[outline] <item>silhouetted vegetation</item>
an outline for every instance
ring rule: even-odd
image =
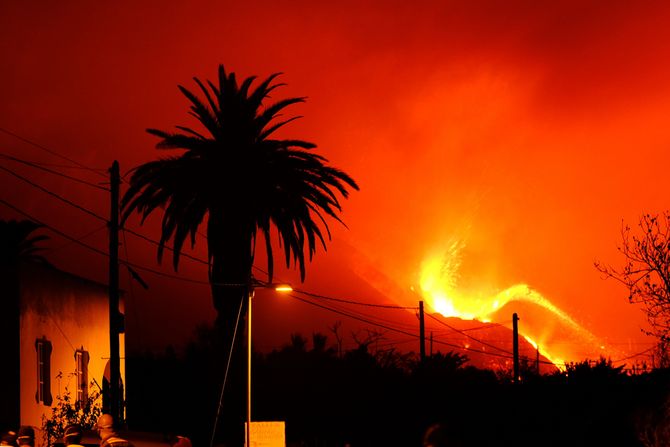
[[[218,83],[194,79],[203,98],[183,87],[178,87],[191,104],[190,112],[202,129],[177,126],[177,133],[148,128],[149,133],[160,138],[157,149],[184,150],[180,155],[148,162],[133,169],[129,187],[122,200],[124,222],[133,212],[139,213],[143,220],[157,209],[163,211],[162,231],[158,252],[159,261],[167,243],[172,240],[173,266],[177,269],[183,245],[188,240],[194,246],[199,227],[205,221],[213,299],[220,328],[231,331],[241,302],[246,297],[252,278],[251,270],[258,236],[263,236],[268,257],[269,282],[273,275],[273,257],[271,229],[275,229],[287,266],[295,263],[304,279],[306,259],[311,259],[319,244],[324,247],[330,236],[326,216],[340,222],[338,214],[341,208],[338,196],[348,197],[349,189],[359,189],[354,180],[344,172],[328,165],[326,159],[312,151],[316,144],[297,139],[276,139],[276,132],[298,117],[279,119],[287,107],[304,102],[305,98],[287,98],[267,105],[271,92],[284,84],[276,83],[277,73],[254,85],[255,75],[238,83],[235,73],[227,73],[221,64],[218,71]]]
[[[667,439],[669,371],[660,369],[633,376],[605,359],[570,364],[566,370],[540,376],[528,361],[526,377],[516,387],[506,375],[469,366],[466,356],[453,352],[433,354],[422,364],[413,353],[401,353],[392,348],[375,350],[369,338],[359,340],[356,348],[341,353],[324,335],[316,334],[309,340],[296,333],[284,347],[266,354],[255,353],[253,361],[253,419],[285,421],[289,445],[318,446],[420,446],[423,432],[432,424],[441,423],[452,437],[469,446],[515,445],[520,446],[648,446],[652,440]],[[147,355],[128,359],[128,416],[132,428],[167,432],[176,430],[189,434],[199,445],[208,445],[216,413],[226,357],[212,330],[201,329],[196,339],[179,358],[171,350],[160,356]],[[230,426],[222,423],[217,429],[217,443],[232,439]],[[229,402],[224,399],[222,411],[226,413]],[[245,375],[239,369],[229,373]]]
[[[304,102],[305,98],[287,98],[267,105],[271,92],[284,84],[276,83],[277,73],[256,84],[255,77],[246,78],[239,85],[235,73],[227,73],[221,64],[216,83],[194,78],[202,97],[181,86],[180,90],[190,102],[190,113],[202,128],[178,127],[176,132],[148,129],[149,133],[160,138],[156,148],[185,151],[179,155],[148,162],[133,169],[129,187],[122,200],[122,221],[136,211],[145,219],[158,208],[163,214],[158,256],[159,262],[167,242],[172,241],[173,264],[176,271],[184,243],[188,241],[194,246],[199,228],[205,222],[208,251],[209,275],[214,306],[217,312],[216,326],[225,345],[231,345],[237,315],[246,315],[249,294],[255,282],[252,273],[257,238],[262,236],[268,261],[268,282],[273,278],[273,256],[271,230],[276,230],[276,240],[282,248],[286,265],[295,264],[304,280],[306,260],[311,260],[319,244],[325,249],[330,236],[327,217],[340,222],[340,197],[347,198],[350,189],[359,189],[354,180],[344,172],[329,165],[326,159],[312,151],[316,144],[298,139],[276,139],[276,132],[298,117],[280,118],[287,107]],[[235,355],[232,361],[238,369],[242,359]],[[236,353],[242,352],[240,337]]]
[[[279,72],[255,84],[255,75],[238,83],[235,73],[229,73],[220,65],[217,83],[195,79],[201,97],[182,86],[178,87],[190,103],[190,114],[196,119],[201,128],[178,126],[175,132],[147,129],[149,133],[160,138],[157,149],[183,150],[182,154],[148,162],[133,169],[129,187],[121,201],[123,222],[135,211],[145,219],[159,208],[163,215],[158,253],[159,262],[167,244],[171,241],[172,260],[176,271],[184,243],[194,245],[200,225],[205,222],[210,280],[219,336],[225,346],[232,344],[237,315],[246,315],[249,295],[256,282],[251,272],[258,238],[262,236],[268,261],[268,282],[272,282],[273,259],[271,230],[276,230],[276,240],[282,248],[286,265],[296,265],[304,280],[306,259],[311,260],[319,244],[325,249],[330,233],[326,217],[340,222],[340,197],[347,198],[350,189],[358,189],[356,182],[344,172],[329,165],[326,159],[312,151],[316,144],[297,139],[277,139],[276,132],[295,119],[280,117],[287,107],[303,102],[306,98],[287,98],[268,104],[270,93],[284,84],[276,82]],[[242,387],[233,375],[231,389]],[[237,343],[237,353],[242,353],[241,336]],[[240,397],[233,394],[226,397],[227,402]],[[237,411],[243,408],[241,402],[231,407]]]
[[[29,220],[0,220],[0,266],[3,269],[17,269],[19,262],[34,262],[47,263],[46,259],[39,254],[44,249],[37,244],[48,239],[46,235],[34,235],[35,232],[43,226]]]
[[[0,329],[0,355],[3,360],[13,362],[20,358],[20,282],[19,277],[22,264],[28,262],[48,263],[39,253],[44,249],[38,244],[49,238],[47,236],[34,234],[42,226],[29,220],[0,220],[0,314],[3,319]],[[19,397],[20,369],[13,363],[0,369],[0,393],[4,401],[0,408],[0,420],[12,427],[18,426],[20,421]]]
[[[670,210],[659,214],[645,214],[639,219],[637,232],[627,225],[622,225],[621,233],[622,241],[618,249],[625,259],[625,264],[620,269],[596,262],[596,268],[607,276],[621,282],[628,290],[628,298],[631,303],[641,305],[645,312],[651,328],[648,334],[656,336],[659,341],[659,347],[656,359],[659,365],[665,367],[670,366],[668,351],[670,340]]]

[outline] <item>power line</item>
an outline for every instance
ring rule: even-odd
[[[404,310],[417,310],[419,307],[406,307],[394,305],[387,305],[368,303],[350,300],[341,299],[327,296],[304,291],[295,289],[296,292],[304,294],[315,298],[322,299],[344,303],[363,306],[379,308],[395,309]]]
[[[359,312],[347,308],[343,308],[336,303],[331,305],[331,307],[325,306],[329,309],[333,309],[344,314],[353,318],[361,318],[371,322],[374,324],[380,324],[393,327],[395,329],[409,331],[416,329],[416,325],[410,325],[401,323],[374,315],[371,315]]]
[[[341,315],[379,327],[413,337],[418,338],[418,335],[410,333],[406,331],[388,326],[383,324],[373,322],[367,319],[344,312],[309,300],[305,299],[293,294],[289,294],[290,297],[311,305],[322,308]]]
[[[32,162],[5,154],[0,154],[3,158],[24,164],[101,190],[108,191],[107,188],[44,167],[51,166],[55,167],[83,169],[105,177],[106,169],[92,168],[65,156],[57,152],[8,130],[0,127],[0,131],[46,152],[76,165],[72,166]],[[0,168],[52,196],[96,218],[106,221],[105,218],[23,177],[7,168],[0,166]],[[5,201],[0,199],[3,204],[41,224],[67,239],[105,256],[108,254],[80,241],[89,234],[78,239],[74,238],[32,217]],[[335,301],[350,304],[381,308],[416,310],[416,307],[407,307],[366,303],[329,297],[304,291],[297,290],[297,292],[317,298]],[[184,281],[202,284],[210,284],[208,282],[176,276],[125,261],[126,265],[130,266],[159,275]],[[490,326],[460,330],[452,327],[429,314],[431,318],[459,333],[477,342],[505,352],[506,351],[470,336],[463,332],[486,328]],[[129,233],[146,241],[159,245],[160,243],[132,230],[126,229]],[[208,265],[208,262],[181,252],[180,256]],[[654,348],[649,348],[643,352],[617,360],[618,362],[642,355]],[[365,320],[350,314],[335,311],[341,314],[365,321]],[[256,266],[252,266],[262,272],[268,273]],[[171,251],[175,250],[168,246],[163,246]],[[300,299],[315,305],[317,304]],[[388,330],[398,330],[392,328]],[[553,364],[552,362],[542,362]],[[97,229],[92,232],[100,231]],[[377,323],[380,327],[384,326]],[[456,346],[460,349],[464,348]]]
[[[109,222],[106,218],[48,189],[24,177],[12,170],[0,165],[0,169],[5,171],[10,174],[34,187],[71,206],[78,209],[83,212],[104,222]],[[125,231],[139,238],[160,247],[160,243],[142,234],[127,228],[124,228]],[[180,252],[180,256],[187,258],[205,265],[210,265],[207,261],[187,254],[187,253]],[[173,248],[164,244],[163,247],[169,251],[175,252]],[[107,189],[103,188],[103,190],[108,191]]]
[[[5,171],[36,188],[69,205],[101,221],[108,222],[106,218],[82,206],[77,204],[62,196],[26,178],[3,166],[0,166],[0,169]],[[129,263],[126,263],[127,266],[131,266],[158,275],[188,282],[209,284],[208,282],[172,275],[147,267]],[[106,256],[109,254],[86,244],[81,241],[63,233],[44,223],[41,224],[71,241],[79,244]],[[149,239],[138,233],[128,230],[130,233],[148,240]],[[12,207],[16,211],[28,216],[27,214],[23,212],[3,201],[8,206]],[[39,223],[36,218],[30,218]]]
[[[144,235],[124,227],[123,230],[134,236],[152,244],[156,246],[161,246],[160,242],[159,242]],[[191,260],[199,263],[205,265],[209,266],[209,262],[205,260],[188,254],[180,251],[180,257],[184,257]],[[163,244],[163,248],[171,252],[175,252],[175,249],[167,245]]]
[[[20,214],[52,231],[57,234],[66,239],[103,256],[109,257],[108,253],[69,235],[38,219],[3,199],[0,198],[0,203]],[[418,339],[418,335],[364,318],[351,313],[339,310],[290,294],[291,297],[300,301],[356,320],[392,331],[397,332]],[[172,275],[127,261],[120,261],[121,264],[161,276],[192,283],[210,285],[210,282]],[[480,353],[486,355],[508,358],[512,358],[510,356],[479,350],[442,341],[438,339],[434,339],[434,343],[445,345],[461,350]],[[540,361],[539,363],[555,365],[553,362]],[[218,283],[211,283],[215,285]],[[481,343],[481,341],[474,339]]]
[[[2,158],[29,166],[73,181],[98,189],[109,192],[109,189],[99,185],[65,174],[61,172],[50,169],[44,166],[68,167],[66,166],[41,163],[34,162],[22,159],[0,152],[0,158]]]
[[[5,167],[0,165],[0,169],[21,180],[51,196],[58,199],[67,204],[78,209],[83,212],[92,216],[98,219],[106,222],[108,220],[106,218],[82,206],[77,204],[54,192],[28,179]]]
[[[76,349],[69,338],[60,326],[53,315],[49,312],[47,314],[53,323],[74,352],[76,352]]]
[[[96,233],[102,230],[107,228],[107,224],[106,223],[94,229],[77,238],[80,241],[87,238]],[[74,242],[69,240],[62,245],[57,247],[51,248],[49,250],[50,253],[61,250],[66,247],[72,244]]]
[[[133,263],[121,261],[120,263],[131,267],[140,270],[154,274],[160,276],[172,279],[190,283],[204,285],[208,285],[208,286],[212,284],[216,285],[218,283],[210,283],[209,281],[201,280],[185,277],[174,275],[157,270],[147,267]]]
[[[368,314],[350,309],[343,306],[338,303],[331,304],[332,308],[347,312],[352,315],[356,315],[369,320],[383,323],[400,329],[412,331],[416,329],[417,324],[409,324],[402,322],[400,322],[379,316],[378,314]]]
[[[104,222],[109,222],[106,218],[95,212],[72,201],[54,192],[19,174],[10,169],[0,165],[0,169],[53,197],[95,218]],[[3,201],[3,203],[18,212],[41,224],[69,240],[106,256],[108,256],[107,253],[88,245],[77,239],[65,234],[46,224],[40,222],[26,213],[11,205],[7,202]],[[210,281],[205,281],[192,279],[169,274],[147,267],[135,264],[125,263],[130,266],[158,275],[187,282],[210,285]],[[160,247],[160,243],[139,233],[129,229],[124,229],[129,233],[135,236]],[[180,255],[205,265],[209,265],[209,262],[203,260],[181,252]],[[213,285],[230,286],[231,284],[212,282]],[[164,245],[162,246],[168,250],[174,252],[174,248]]]
[[[411,325],[383,318],[377,315],[371,315],[341,307],[332,307],[333,309],[337,309],[350,315],[355,315],[371,321],[380,321],[385,323],[394,325],[396,328],[400,328],[412,330],[416,328],[416,325]],[[397,306],[375,305],[371,303],[364,303],[356,301],[347,300],[325,296],[297,290],[295,290],[296,292],[315,297],[330,300],[336,303],[354,304],[363,305],[367,307],[378,307],[394,309],[402,309],[417,310],[418,308],[411,307],[407,308]],[[333,304],[333,306],[337,306],[337,304]]]
[[[8,202],[3,199],[0,199],[0,203],[33,221],[49,229],[60,236],[103,256],[109,257],[108,253],[90,245],[69,235],[38,219]],[[122,261],[119,263],[133,268],[165,277],[186,282],[198,284],[208,285],[211,284],[207,281],[198,280],[169,274],[147,267],[133,263]]]
[[[378,347],[384,348],[389,346],[393,346],[417,341],[416,340],[415,338],[404,338],[406,339],[394,340],[384,340],[380,343],[377,344]]]
[[[107,223],[106,218],[53,192],[1,165],[0,168],[8,173],[75,208]],[[104,256],[109,254],[87,244],[80,240],[101,229],[99,228],[77,239],[70,236],[38,220],[14,206],[3,200],[0,200],[5,205],[48,228],[65,238],[86,248]],[[295,291],[316,298],[329,300],[342,303],[380,308],[407,310],[416,310],[416,307],[407,307],[391,305],[383,305],[336,298],[299,290]],[[147,267],[131,263],[127,259],[123,264],[164,277],[194,283],[208,285],[229,285],[224,284],[192,279],[169,274]],[[466,331],[483,329],[491,326],[491,325],[459,330],[438,319],[429,313],[428,316],[443,325],[481,344],[506,353],[512,354],[505,350],[464,333]],[[319,306],[343,315],[385,328],[407,334],[405,331],[372,321],[370,316],[360,316],[324,306]],[[159,246],[160,243],[130,229],[124,229],[129,233],[146,241]],[[208,262],[181,252],[182,256],[209,266]],[[645,353],[652,349],[652,348],[633,356],[618,360],[622,361]],[[174,252],[174,248],[164,245],[164,248]],[[447,344],[462,349],[466,349],[456,345]],[[260,267],[253,266],[258,270],[263,271]],[[306,300],[301,300],[313,304],[317,304]],[[541,362],[543,363],[554,364],[553,362]],[[494,324],[500,326],[502,324]]]
[[[419,338],[418,334],[413,334],[408,332],[384,325],[373,322],[363,318],[348,314],[318,303],[311,301],[305,299],[292,294],[290,294],[291,297],[298,300],[311,305],[360,321],[389,330],[413,337],[415,339]],[[434,339],[434,343],[436,343],[452,347],[461,350],[479,353],[480,354],[512,359],[511,355],[500,354],[476,349],[458,345]],[[547,362],[553,365],[553,363]]]
[[[512,355],[512,353],[508,351],[498,347],[494,345],[478,339],[452,326],[432,315],[429,312],[427,315],[434,320],[448,328],[458,333],[459,333],[472,340],[483,345],[488,346],[492,348],[508,354]]]
[[[418,334],[414,334],[386,325],[380,324],[365,318],[360,317],[311,301],[302,298],[294,295],[288,295],[293,298],[303,302],[341,315],[379,327],[406,335],[413,337],[415,339],[419,338]],[[433,342],[439,344],[451,347],[463,351],[474,352],[479,354],[492,356],[509,359],[513,359],[513,356],[508,352],[492,345],[490,346],[496,349],[505,353],[505,354],[490,352],[443,341],[439,339],[434,338]],[[558,365],[553,362],[540,360],[540,363],[555,366]],[[479,342],[485,345],[487,344],[477,340]]]
[[[487,323],[487,324],[471,328],[462,329],[461,331],[464,332],[474,331],[486,329],[491,329],[495,327],[504,327],[506,323],[511,323],[511,320],[508,321],[499,323]]]
[[[100,169],[92,168],[67,157],[59,153],[40,144],[30,140],[15,133],[4,128],[0,127],[0,131],[17,139],[55,156],[67,161],[81,168],[95,173],[102,176],[107,177],[103,172],[107,171],[104,169]]]
[[[293,298],[303,302],[341,315],[379,327],[406,335],[413,337],[413,338],[418,340],[419,336],[402,330],[385,325],[373,322],[373,321],[343,312],[318,303],[313,302],[291,294],[290,296]],[[480,353],[486,355],[508,358],[512,358],[511,356],[484,351],[458,345],[434,339],[434,343],[437,343],[455,348],[461,350]]]
[[[480,350],[468,347],[458,345],[442,341],[438,339],[434,339],[433,342],[434,343],[445,345],[456,348],[460,350],[463,350],[471,352],[475,352],[481,354],[510,359],[513,359],[513,356]]]
[[[0,203],[33,221],[36,223],[49,229],[60,236],[75,243],[104,256],[108,256],[108,253],[89,245],[82,241],[78,239],[68,235],[57,229],[47,224],[31,215],[8,202],[0,198]]]
[[[633,358],[641,356],[655,349],[657,347],[655,346],[652,347],[638,353],[616,360],[612,361],[613,365],[615,363],[619,363]]]

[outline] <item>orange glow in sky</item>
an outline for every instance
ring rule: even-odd
[[[318,252],[300,289],[361,301],[416,305],[417,295],[407,292],[411,285],[436,313],[505,323],[518,311],[522,332],[553,357],[571,361],[602,353],[622,358],[650,347],[653,340],[641,333],[647,324],[641,311],[627,302],[627,291],[613,281],[603,281],[592,262],[620,265],[617,249],[621,220],[634,225],[639,215],[670,208],[669,144],[670,74],[670,6],[667,2],[589,1],[543,2],[382,1],[338,2],[170,2],[111,4],[68,2],[4,2],[0,8],[0,44],[4,60],[0,76],[0,126],[86,164],[104,170],[117,158],[123,171],[161,155],[144,129],[193,124],[176,84],[192,87],[191,77],[213,78],[219,62],[242,77],[282,72],[287,86],[274,92],[275,97],[308,96],[292,113],[305,116],[285,128],[284,135],[316,142],[320,153],[354,177],[362,189],[343,204],[345,228],[333,222],[333,240],[327,252]],[[196,324],[213,318],[208,286],[177,284],[149,275],[150,291],[133,288],[134,315],[128,315],[129,341],[134,330],[139,350],[162,343],[164,335],[144,331],[168,319],[182,322],[171,336],[188,337]],[[3,174],[1,197],[105,250],[104,230],[89,236],[100,224],[47,199],[39,192]],[[257,300],[259,346],[285,343],[290,332],[326,331],[338,316],[317,314],[290,300]],[[55,238],[50,260],[65,269],[104,281],[104,260]],[[100,213],[107,214],[105,198],[65,180],[25,171],[57,192]],[[0,134],[0,152],[30,160],[64,162],[5,134]],[[155,267],[155,248],[130,238],[124,248],[133,262]],[[185,261],[178,274],[206,280],[206,267]],[[158,215],[141,228],[135,220],[128,225],[158,238]],[[278,275],[297,287],[299,278],[291,269]],[[200,240],[192,254],[206,259],[206,247]],[[106,181],[90,172],[74,171],[94,182]],[[0,217],[16,217],[1,208]]]

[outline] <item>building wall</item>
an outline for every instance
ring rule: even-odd
[[[20,340],[20,399],[21,403],[20,416],[21,424],[41,428],[42,416],[51,416],[51,407],[35,400],[38,387],[38,359],[35,344],[37,339],[46,339],[51,344],[50,369],[50,390],[54,406],[58,401],[58,396],[69,390],[72,399],[76,399],[77,382],[75,374],[75,351],[79,348],[89,353],[88,381],[94,383],[93,387],[103,386],[103,378],[109,357],[109,318],[107,289],[101,285],[49,267],[39,265],[30,267],[22,271],[21,281]],[[125,385],[124,338],[121,334],[120,347],[122,379]]]

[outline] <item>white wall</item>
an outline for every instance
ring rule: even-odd
[[[57,396],[68,388],[72,399],[76,398],[76,378],[73,374],[76,368],[74,354],[76,349],[83,349],[89,352],[88,376],[89,382],[94,380],[102,387],[105,368],[109,357],[109,318],[107,289],[103,286],[48,267],[34,266],[21,276],[21,357],[20,361],[21,381],[21,424],[41,427],[43,415],[51,416],[51,408],[36,401],[37,381],[37,356],[34,341],[45,336],[52,345],[50,376],[53,404],[57,404]],[[120,344],[121,366],[121,376],[125,385],[124,338],[122,334]],[[57,378],[60,372],[63,377]]]

